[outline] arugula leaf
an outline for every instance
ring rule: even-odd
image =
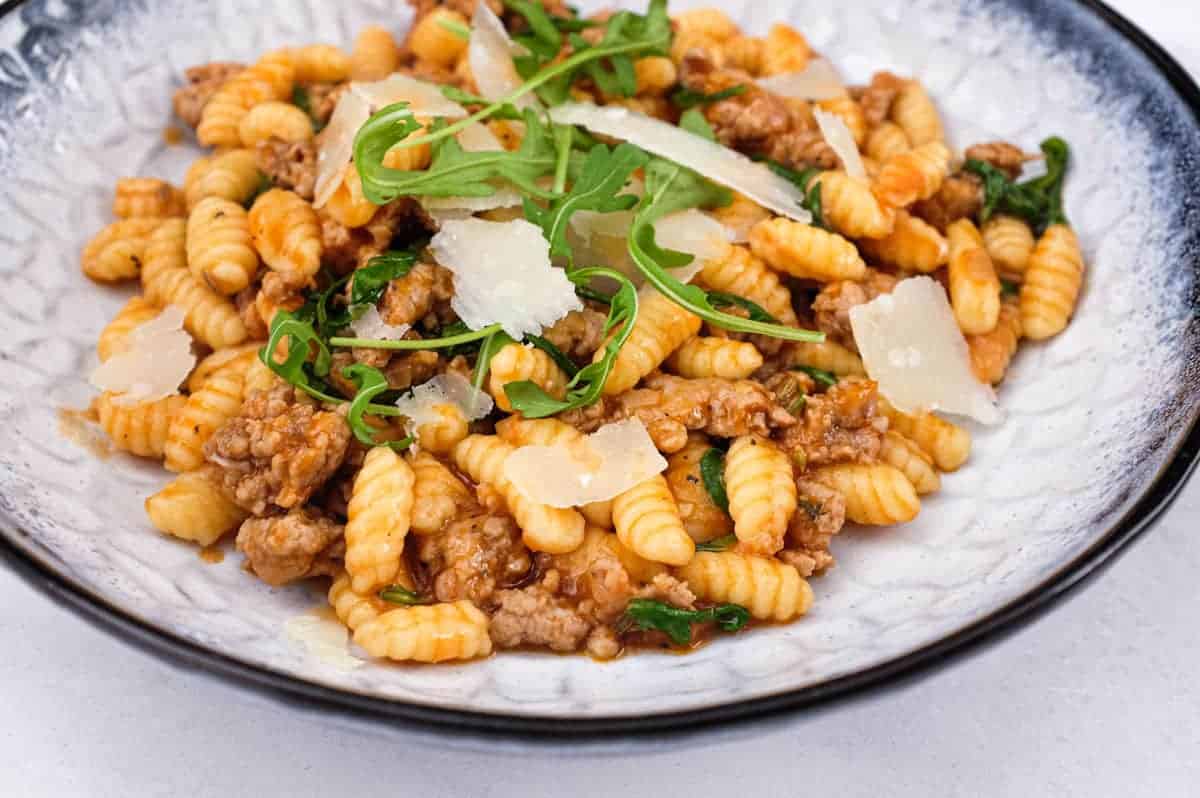
[[[724,292],[708,291],[708,300],[714,307],[721,308],[734,306],[739,307],[747,311],[751,320],[772,324],[779,324],[779,320],[772,315],[759,305],[750,300],[740,296]]]
[[[487,338],[503,328],[501,324],[494,324],[477,331],[469,331],[433,339],[401,340],[382,340],[336,337],[330,339],[330,345],[339,347],[366,348],[397,351],[447,349]]]
[[[577,295],[581,298],[607,305],[611,305],[613,297],[609,295],[586,286],[579,286],[577,285],[575,289]]]
[[[634,145],[623,143],[612,150],[600,143],[588,153],[579,176],[568,193],[551,201],[545,209],[528,199],[524,203],[526,219],[542,228],[545,238],[551,243],[551,256],[571,259],[572,253],[567,240],[567,231],[570,218],[578,211],[591,211],[605,213],[628,210],[639,202],[636,196],[618,194],[624,189],[633,173],[648,162],[649,156]]]
[[[739,84],[716,92],[707,94],[689,89],[681,88],[672,94],[670,98],[671,102],[677,107],[685,110],[712,104],[744,94],[749,88],[744,84]]]
[[[377,595],[382,600],[389,603],[407,606],[423,605],[433,603],[431,598],[417,593],[397,584],[386,587],[380,590]]]
[[[715,622],[721,631],[734,632],[741,630],[750,621],[750,613],[746,608],[735,604],[724,604],[703,610],[691,611],[678,608],[660,601],[638,598],[629,601],[624,616],[629,626],[645,631],[662,631],[677,645],[688,645],[692,640],[692,624]]]
[[[801,365],[792,366],[793,370],[800,371],[807,374],[814,379],[817,383],[830,387],[837,385],[838,381],[837,375],[832,372],[814,367]]]
[[[822,171],[812,167],[800,171],[794,170],[776,161],[768,159],[759,159],[766,164],[771,171],[791,182],[800,189],[804,197],[802,206],[812,214],[813,218],[812,225],[826,230],[831,230],[823,217],[822,187],[819,180],[813,185],[813,179]]]
[[[1001,292],[1003,296],[1017,296],[1020,292],[1020,284],[1007,280],[1000,280],[1001,288]]]
[[[489,106],[492,102],[478,95],[473,94],[454,86],[440,86],[440,90],[447,99],[465,106]],[[512,121],[519,121],[523,119],[522,113],[515,105],[505,104],[493,113],[491,117],[496,119]]]
[[[622,348],[632,333],[633,323],[638,313],[638,291],[627,277],[614,270],[602,267],[591,267],[568,273],[573,283],[586,286],[592,279],[605,276],[621,284],[611,302],[609,315],[603,331],[607,340],[602,359],[578,371],[568,385],[565,397],[562,401],[550,396],[531,380],[505,384],[505,391],[514,410],[531,419],[544,418],[558,413],[591,405],[598,401]],[[620,332],[608,337],[620,325]]]
[[[729,513],[729,501],[725,485],[724,470],[724,462],[725,454],[720,449],[710,448],[702,457],[699,464],[702,480],[706,489],[715,505],[725,512]]]
[[[709,208],[729,204],[733,197],[728,190],[712,183],[696,173],[670,161],[659,158],[651,161],[645,168],[646,191],[631,229],[628,244],[630,255],[649,283],[670,300],[712,324],[723,329],[796,341],[821,342],[825,337],[823,333],[745,319],[718,311],[709,300],[708,294],[697,286],[684,284],[670,274],[668,270],[685,266],[693,260],[689,255],[660,248],[655,241],[654,223],[670,213],[694,207]]]
[[[563,39],[561,31],[554,23],[542,3],[529,0],[504,0],[504,5],[522,16],[530,28],[531,34],[516,35],[513,39],[543,61],[549,61],[556,57],[561,48]]]
[[[301,85],[296,85],[293,90],[292,97],[292,103],[301,109],[309,118],[315,133],[319,133],[327,124],[317,119],[313,110],[310,93],[307,88]]]
[[[481,346],[476,362],[472,382],[474,388],[481,391],[490,369],[490,363],[493,357],[505,346],[513,342],[512,338],[502,330],[498,330],[486,338]]]
[[[683,112],[680,119],[679,128],[710,141],[716,142],[717,138],[715,130],[704,115],[697,108]]]
[[[540,336],[527,335],[526,342],[546,353],[555,363],[562,370],[570,377],[574,377],[580,370],[579,366],[558,347],[550,341]]]
[[[458,22],[450,18],[443,17],[437,20],[439,26],[464,41],[469,41],[471,37],[471,28],[467,25]]]
[[[734,533],[702,543],[696,544],[696,552],[720,552],[725,551],[737,544],[737,538]]]
[[[964,169],[982,178],[984,191],[984,203],[979,215],[979,223],[986,223],[995,213],[1000,212],[1022,218],[1039,234],[1053,224],[1070,224],[1064,213],[1062,195],[1070,159],[1070,147],[1061,137],[1051,137],[1042,142],[1041,148],[1045,156],[1047,174],[1021,183],[1013,182],[1006,174],[989,163],[973,159],[966,162]]]
[[[316,399],[324,402],[339,403],[343,400],[324,391],[314,383],[313,377],[323,378],[329,374],[332,358],[329,348],[313,328],[311,323],[287,311],[281,310],[276,313],[271,325],[269,340],[259,354],[260,360],[282,379]],[[276,360],[274,355],[283,341],[287,341],[287,354],[282,362]]]
[[[350,315],[356,319],[368,306],[376,305],[382,297],[389,283],[408,274],[416,263],[417,258],[416,253],[410,250],[392,250],[369,259],[366,266],[353,272],[350,301]]]
[[[415,172],[388,168],[383,165],[384,156],[395,145],[420,128],[406,102],[386,107],[372,117],[357,133],[354,149],[355,164],[362,179],[364,196],[373,203],[383,205],[401,196],[484,197],[496,193],[495,179],[507,179],[526,194],[549,199],[554,195],[542,189],[536,181],[554,170],[558,158],[554,140],[536,113],[529,109],[524,115],[526,133],[519,149],[514,151],[503,150],[468,152],[453,138],[439,139],[435,145],[430,166],[427,170]],[[437,126],[440,132],[454,127]]]
[[[371,400],[390,389],[385,376],[376,368],[361,363],[357,363],[343,369],[342,373],[345,378],[352,381],[358,389],[350,405],[347,417],[347,422],[358,440],[366,446],[376,446],[385,445],[396,451],[401,451],[410,447],[414,441],[411,437],[398,441],[380,441],[375,438],[376,430],[367,423],[364,416],[370,413],[375,413],[380,406],[372,405]]]

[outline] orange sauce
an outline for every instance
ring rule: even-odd
[[[184,133],[178,126],[170,125],[163,130],[163,136],[165,143],[169,146],[177,146],[184,142]]]
[[[59,408],[57,412],[58,418],[58,432],[64,438],[85,449],[100,460],[107,460],[115,451],[107,438],[94,427],[95,415],[89,410],[80,410],[72,408]]]
[[[225,555],[224,550],[218,545],[215,545],[202,548],[197,552],[201,560],[209,564],[218,564],[224,561]]]

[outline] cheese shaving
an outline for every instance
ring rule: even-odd
[[[637,419],[629,419],[603,427],[574,446],[532,446],[519,448],[507,458],[504,465],[504,474],[521,493],[531,500],[557,508],[573,507],[612,499],[665,470],[668,464],[654,445],[643,423]]]
[[[468,62],[480,95],[491,101],[501,100],[516,91],[524,82],[517,70],[513,60],[514,55],[522,54],[523,50],[512,41],[503,23],[485,2],[479,2],[472,19],[472,32],[468,49]],[[515,101],[515,106],[522,109],[536,107],[538,103],[532,94],[527,94]]]
[[[660,247],[690,254],[695,258],[688,266],[671,271],[672,275],[687,284],[710,262],[724,259],[730,252],[731,238],[730,231],[713,217],[697,209],[689,209],[665,216],[655,224],[656,240]]]
[[[447,372],[415,387],[412,392],[397,401],[396,406],[409,421],[408,429],[410,433],[419,436],[418,432],[422,426],[440,421],[443,417],[437,408],[450,405],[458,408],[470,422],[490,415],[495,404],[489,395],[476,389],[467,379],[453,372]]]
[[[406,324],[398,325],[390,325],[383,319],[376,306],[371,305],[366,312],[352,323],[351,328],[357,338],[376,340],[402,340],[411,329],[410,325]]]
[[[580,125],[600,134],[628,141],[658,156],[669,159],[695,171],[715,182],[737,191],[753,199],[764,207],[802,223],[811,223],[812,215],[802,207],[804,197],[796,186],[764,166],[733,150],[660,120],[620,107],[603,107],[582,103],[568,103],[550,110],[550,116],[555,123]]]
[[[847,174],[856,180],[867,182],[868,178],[862,158],[852,133],[844,121],[838,116],[820,109],[814,109],[813,113],[826,143],[833,149],[840,159]]]
[[[523,219],[495,222],[472,218],[446,221],[430,244],[430,250],[439,263],[454,274],[455,294],[451,305],[464,323],[476,331],[497,322],[517,341],[529,334],[538,334],[571,311],[582,309],[582,305],[564,271],[552,267],[548,243],[538,227]]]
[[[327,203],[340,186],[344,168],[352,159],[355,138],[359,129],[371,118],[370,104],[354,91],[347,91],[342,94],[326,128],[321,134],[317,162],[317,175],[315,185],[313,206],[319,209]]]
[[[403,73],[397,73],[377,82],[351,84],[350,91],[364,100],[370,107],[372,113],[390,105],[400,102],[408,102],[415,117],[443,117],[449,119],[460,119],[468,116],[467,110],[461,105],[446,98],[438,85],[417,79]]]
[[[1001,423],[1004,415],[997,405],[994,391],[974,377],[967,344],[958,326],[944,289],[933,278],[922,276],[901,281],[891,294],[885,294],[868,303],[852,308],[849,313],[853,333],[868,375],[878,383],[880,392],[899,409],[906,412],[937,410],[970,417],[987,425]]]
[[[760,78],[756,83],[762,88],[778,96],[813,101],[818,101],[834,99],[844,96],[848,90],[832,63],[822,58],[813,58],[803,71],[786,73]]]
[[[114,404],[129,405],[155,401],[175,394],[196,363],[196,358],[192,350],[192,337],[182,328],[186,313],[176,306],[168,306],[155,318],[133,329],[124,342],[123,348],[95,369],[90,376],[90,383],[99,390],[120,394],[114,400]]]

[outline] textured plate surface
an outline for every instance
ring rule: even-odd
[[[646,718],[810,691],[923,652],[1024,599],[1097,553],[1175,457],[1195,421],[1200,380],[1200,216],[1196,189],[1200,136],[1195,114],[1146,55],[1082,4],[1064,1],[994,3],[872,0],[847,4],[772,2],[770,16],[796,24],[855,81],[883,68],[920,77],[942,105],[957,146],[999,137],[1033,148],[1045,134],[1063,134],[1075,147],[1077,168],[1068,185],[1067,208],[1085,246],[1090,273],[1076,322],[1051,345],[1024,348],[1001,395],[1010,420],[996,430],[977,429],[971,465],[948,479],[914,524],[881,532],[849,532],[835,541],[838,568],[813,584],[818,598],[812,616],[797,624],[719,641],[688,657],[645,655],[600,666],[585,658],[509,654],[462,667],[338,667],[288,638],[283,625],[321,600],[304,589],[272,590],[242,573],[236,555],[209,566],[192,549],[157,536],[143,519],[142,500],[166,481],[159,469],[119,457],[102,460],[60,436],[57,409],[86,405],[95,336],[125,296],[89,285],[78,272],[78,254],[89,235],[107,223],[113,182],[122,175],[180,177],[195,151],[165,144],[170,91],[188,65],[215,59],[247,59],[269,47],[318,39],[348,45],[355,30],[369,21],[404,29],[408,17],[383,0],[54,1],[29,0],[0,23],[0,319],[0,351],[7,378],[0,387],[0,507],[6,542],[69,590],[134,621],[153,638],[185,640],[190,651],[219,654],[221,666],[289,687],[322,686],[325,698],[378,699],[377,709],[417,708],[557,719]],[[771,22],[749,1],[719,3],[756,32]],[[673,9],[714,4],[676,0]]]

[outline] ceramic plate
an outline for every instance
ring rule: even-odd
[[[379,22],[403,31],[408,19],[393,0],[29,0],[8,6],[0,25],[0,348],[0,536],[7,559],[34,583],[131,640],[246,681],[371,712],[491,727],[559,732],[644,729],[748,715],[841,694],[937,659],[1023,615],[1074,585],[1148,525],[1174,496],[1197,458],[1196,422],[1200,392],[1200,91],[1167,55],[1101,4],[1076,0],[785,2],[717,2],[753,31],[782,19],[800,28],[855,81],[882,67],[921,78],[941,104],[957,145],[999,137],[1034,147],[1046,134],[1063,134],[1075,147],[1077,168],[1069,182],[1067,207],[1084,243],[1090,270],[1076,321],[1051,345],[1025,347],[1001,393],[1009,422],[995,429],[973,429],[977,442],[970,466],[948,478],[914,524],[878,532],[847,532],[836,541],[837,569],[815,583],[816,609],[800,623],[720,640],[687,657],[645,654],[601,665],[583,657],[512,654],[457,667],[365,666],[348,671],[286,636],[284,622],[318,604],[320,595],[305,589],[273,590],[241,572],[236,554],[217,566],[149,529],[141,502],[166,480],[161,470],[123,458],[101,459],[60,435],[58,408],[86,405],[95,336],[125,297],[87,284],[78,271],[78,253],[89,235],[108,221],[111,186],[120,175],[157,175],[178,180],[194,151],[165,143],[170,93],[186,66],[215,59],[248,59],[270,47],[319,39],[348,45],[359,26]],[[673,9],[714,3],[676,1]]]

